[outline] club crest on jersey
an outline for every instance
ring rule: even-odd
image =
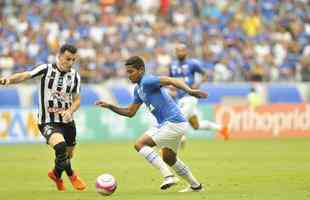
[[[57,84],[58,87],[62,87],[63,85],[63,77],[59,77]]]
[[[72,81],[71,76],[68,76],[66,81],[67,85],[71,85],[72,83]]]
[[[139,87],[137,91],[138,91],[138,94],[140,98],[144,101],[146,101],[146,96],[144,92],[143,91],[143,87]]]

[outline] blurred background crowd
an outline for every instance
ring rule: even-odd
[[[178,0],[52,0],[0,0],[0,71],[1,75],[6,75],[16,72],[31,69],[34,65],[47,62],[55,62],[58,49],[63,43],[73,43],[79,48],[79,61],[76,66],[80,71],[83,82],[91,83],[100,82],[115,77],[123,77],[125,73],[122,62],[130,55],[134,54],[143,56],[146,61],[148,71],[157,74],[166,74],[170,63],[174,58],[174,47],[177,42],[184,42],[188,47],[190,57],[200,60],[203,66],[208,72],[210,82],[253,81],[310,81],[310,3],[306,0]]]

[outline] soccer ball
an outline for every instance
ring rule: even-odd
[[[106,196],[110,195],[115,191],[117,187],[117,183],[115,178],[110,174],[103,174],[99,176],[98,176],[96,180],[96,189],[99,194]]]

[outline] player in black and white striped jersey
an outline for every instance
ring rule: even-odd
[[[0,85],[6,85],[19,83],[36,77],[40,78],[39,97],[39,103],[38,124],[41,134],[45,137],[48,144],[54,148],[56,157],[54,170],[50,171],[48,175],[56,184],[58,190],[63,191],[65,188],[63,181],[61,177],[63,171],[66,172],[74,188],[78,190],[84,190],[86,186],[85,182],[72,170],[70,160],[73,155],[74,147],[76,143],[76,129],[72,114],[80,107],[80,77],[78,72],[74,69],[72,67],[77,58],[77,49],[74,45],[64,44],[60,49],[57,63],[51,64],[43,64],[36,67],[33,70],[14,74],[0,79]]]
[[[39,115],[38,119],[40,124],[57,122],[61,123],[65,123],[72,120],[72,116],[68,119],[64,119],[61,113],[67,109],[72,106],[73,98],[79,94],[80,84],[80,77],[77,71],[71,68],[70,71],[66,72],[61,71],[57,68],[57,64],[46,64],[40,65],[31,71],[29,72],[32,78],[42,75],[41,80],[39,94]]]

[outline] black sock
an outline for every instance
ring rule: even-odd
[[[66,173],[68,176],[72,176],[73,175],[73,171],[71,167],[71,163],[70,159],[67,159],[67,164],[65,168]]]
[[[72,168],[71,169],[71,164],[66,151],[66,146],[67,146],[65,142],[60,142],[62,143],[59,143],[54,146],[56,157],[55,162],[55,166],[54,171],[55,175],[59,178],[61,177],[63,171],[67,171],[66,172],[70,177],[73,173]]]

